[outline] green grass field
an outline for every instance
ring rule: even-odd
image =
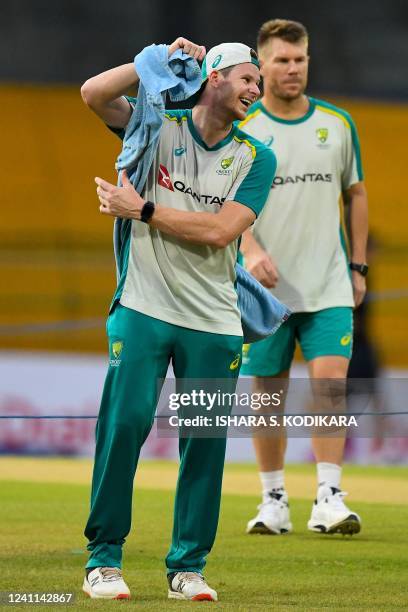
[[[126,545],[124,559],[124,575],[132,591],[132,601],[97,601],[87,599],[80,590],[86,556],[82,532],[88,509],[89,487],[83,484],[66,484],[7,480],[3,469],[0,479],[0,591],[75,592],[76,600],[70,610],[95,609],[111,610],[126,607],[149,610],[170,610],[214,606],[221,610],[408,610],[408,514],[406,505],[388,503],[349,502],[363,517],[363,531],[355,537],[323,536],[307,532],[306,524],[310,510],[310,500],[292,498],[291,507],[295,533],[280,537],[244,535],[246,521],[252,516],[259,500],[256,496],[227,494],[223,496],[220,525],[215,546],[209,557],[205,575],[210,584],[219,591],[219,604],[167,601],[167,587],[163,560],[170,541],[173,493],[165,490],[143,489],[135,491],[133,529]],[[362,478],[376,478],[376,468],[355,468]],[[401,478],[407,475],[407,470],[379,469],[380,478],[395,473]],[[13,609],[65,609],[65,606],[27,606],[13,606]],[[299,473],[311,473],[313,466],[301,467]],[[255,468],[244,467],[243,473],[251,469],[256,479]],[[234,466],[226,470],[236,471],[240,468]]]

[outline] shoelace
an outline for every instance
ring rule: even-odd
[[[186,582],[194,582],[205,583],[204,577],[194,572],[180,572],[178,577],[180,590],[182,590]]]
[[[348,493],[344,491],[339,491],[335,493],[334,493],[332,497],[333,501],[333,505],[337,507],[341,507],[345,505],[343,499],[344,497],[348,495]]]
[[[257,509],[260,510],[266,507],[271,505],[275,505],[281,508],[288,505],[286,501],[282,499],[284,495],[280,494],[270,494],[270,498],[257,506]]]
[[[103,582],[110,582],[118,580],[122,578],[122,573],[120,569],[118,568],[103,567],[99,569],[101,574]]]
[[[333,495],[325,495],[320,501],[326,500],[326,501],[331,503],[335,508],[342,509],[345,505],[343,499],[344,497],[348,495],[348,493],[344,491],[340,490],[336,490],[336,491],[331,494]]]

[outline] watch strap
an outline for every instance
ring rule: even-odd
[[[359,263],[351,262],[350,261],[349,266],[351,270],[359,272],[362,276],[366,276],[369,268],[367,264],[363,263]]]
[[[146,201],[142,208],[141,213],[140,220],[145,223],[149,223],[150,220],[154,213],[155,209],[155,204],[151,201]]]

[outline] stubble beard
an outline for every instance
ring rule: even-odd
[[[284,90],[277,85],[271,87],[270,90],[273,96],[276,98],[286,102],[294,101],[302,98],[304,94],[306,87],[306,83],[301,85],[300,84],[300,89],[295,93],[290,93]]]

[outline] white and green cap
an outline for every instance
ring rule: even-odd
[[[214,47],[209,50],[204,59],[202,66],[202,77],[204,81],[213,70],[219,70],[240,64],[247,63],[251,63],[255,65],[259,68],[259,62],[258,57],[255,51],[246,45],[241,43],[224,43]]]

